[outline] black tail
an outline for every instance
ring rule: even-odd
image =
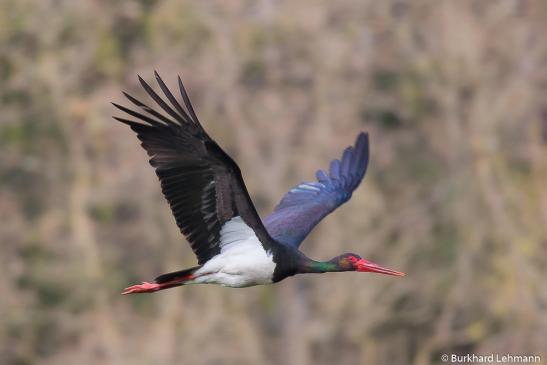
[[[197,269],[201,268],[201,266],[197,266],[191,268],[173,272],[160,275],[155,280],[156,283],[160,284],[177,280],[186,279],[191,279],[193,274]]]

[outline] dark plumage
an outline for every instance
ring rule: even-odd
[[[178,84],[184,107],[170,91],[156,72],[156,80],[167,100],[162,99],[140,76],[139,81],[144,89],[165,114],[160,113],[128,94],[124,94],[141,112],[113,103],[117,108],[139,121],[118,117],[113,118],[131,127],[147,152],[161,184],[162,191],[170,206],[178,226],[187,239],[198,259],[198,266],[156,277],[155,283],[145,283],[128,288],[124,293],[150,292],[190,283],[210,283],[238,287],[276,282],[296,273],[338,271],[373,271],[396,275],[401,273],[381,268],[351,253],[323,263],[311,260],[297,249],[304,238],[321,219],[348,200],[363,178],[368,164],[368,136],[362,132],[358,137],[355,146],[346,148],[341,160],[333,160],[329,173],[319,170],[316,174],[318,181],[299,184],[286,194],[273,213],[262,222],[248,194],[239,167],[204,130],[194,111],[180,77]]]

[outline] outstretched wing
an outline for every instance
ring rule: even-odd
[[[128,125],[136,132],[141,144],[150,157],[150,162],[160,180],[163,193],[170,206],[178,226],[189,242],[198,259],[199,264],[203,264],[220,252],[221,228],[231,219],[238,216],[254,231],[266,250],[272,241],[264,227],[249,196],[238,166],[209,136],[202,127],[194,111],[180,78],[178,78],[179,87],[185,108],[174,97],[157,73],[155,73],[156,80],[170,105],[157,94],[143,79],[139,77],[141,85],[149,95],[161,108],[165,114],[158,112],[126,93],[123,93],[134,105],[143,110],[145,114],[114,103],[120,110],[139,120],[139,122],[119,117],[113,117],[117,120]]]
[[[350,199],[353,192],[363,179],[368,165],[369,153],[368,134],[360,133],[353,147],[347,147],[340,160],[333,160],[330,165],[330,171],[317,170],[316,174],[317,182],[304,182],[292,188],[282,199],[273,212],[263,221],[271,237],[282,243],[298,247],[304,239],[318,222],[338,207]]]

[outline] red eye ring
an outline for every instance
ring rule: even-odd
[[[355,256],[351,255],[350,257],[349,255],[347,259],[352,263],[356,263],[358,260]]]

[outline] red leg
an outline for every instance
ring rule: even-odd
[[[151,293],[159,290],[163,287],[159,284],[155,283],[144,282],[141,284],[134,285],[126,288],[123,290],[122,295],[138,293]]]
[[[140,293],[152,293],[161,290],[183,285],[185,282],[194,278],[192,275],[188,275],[181,278],[179,278],[166,282],[160,284],[156,283],[142,282],[144,283],[131,286],[124,289],[121,295]]]

